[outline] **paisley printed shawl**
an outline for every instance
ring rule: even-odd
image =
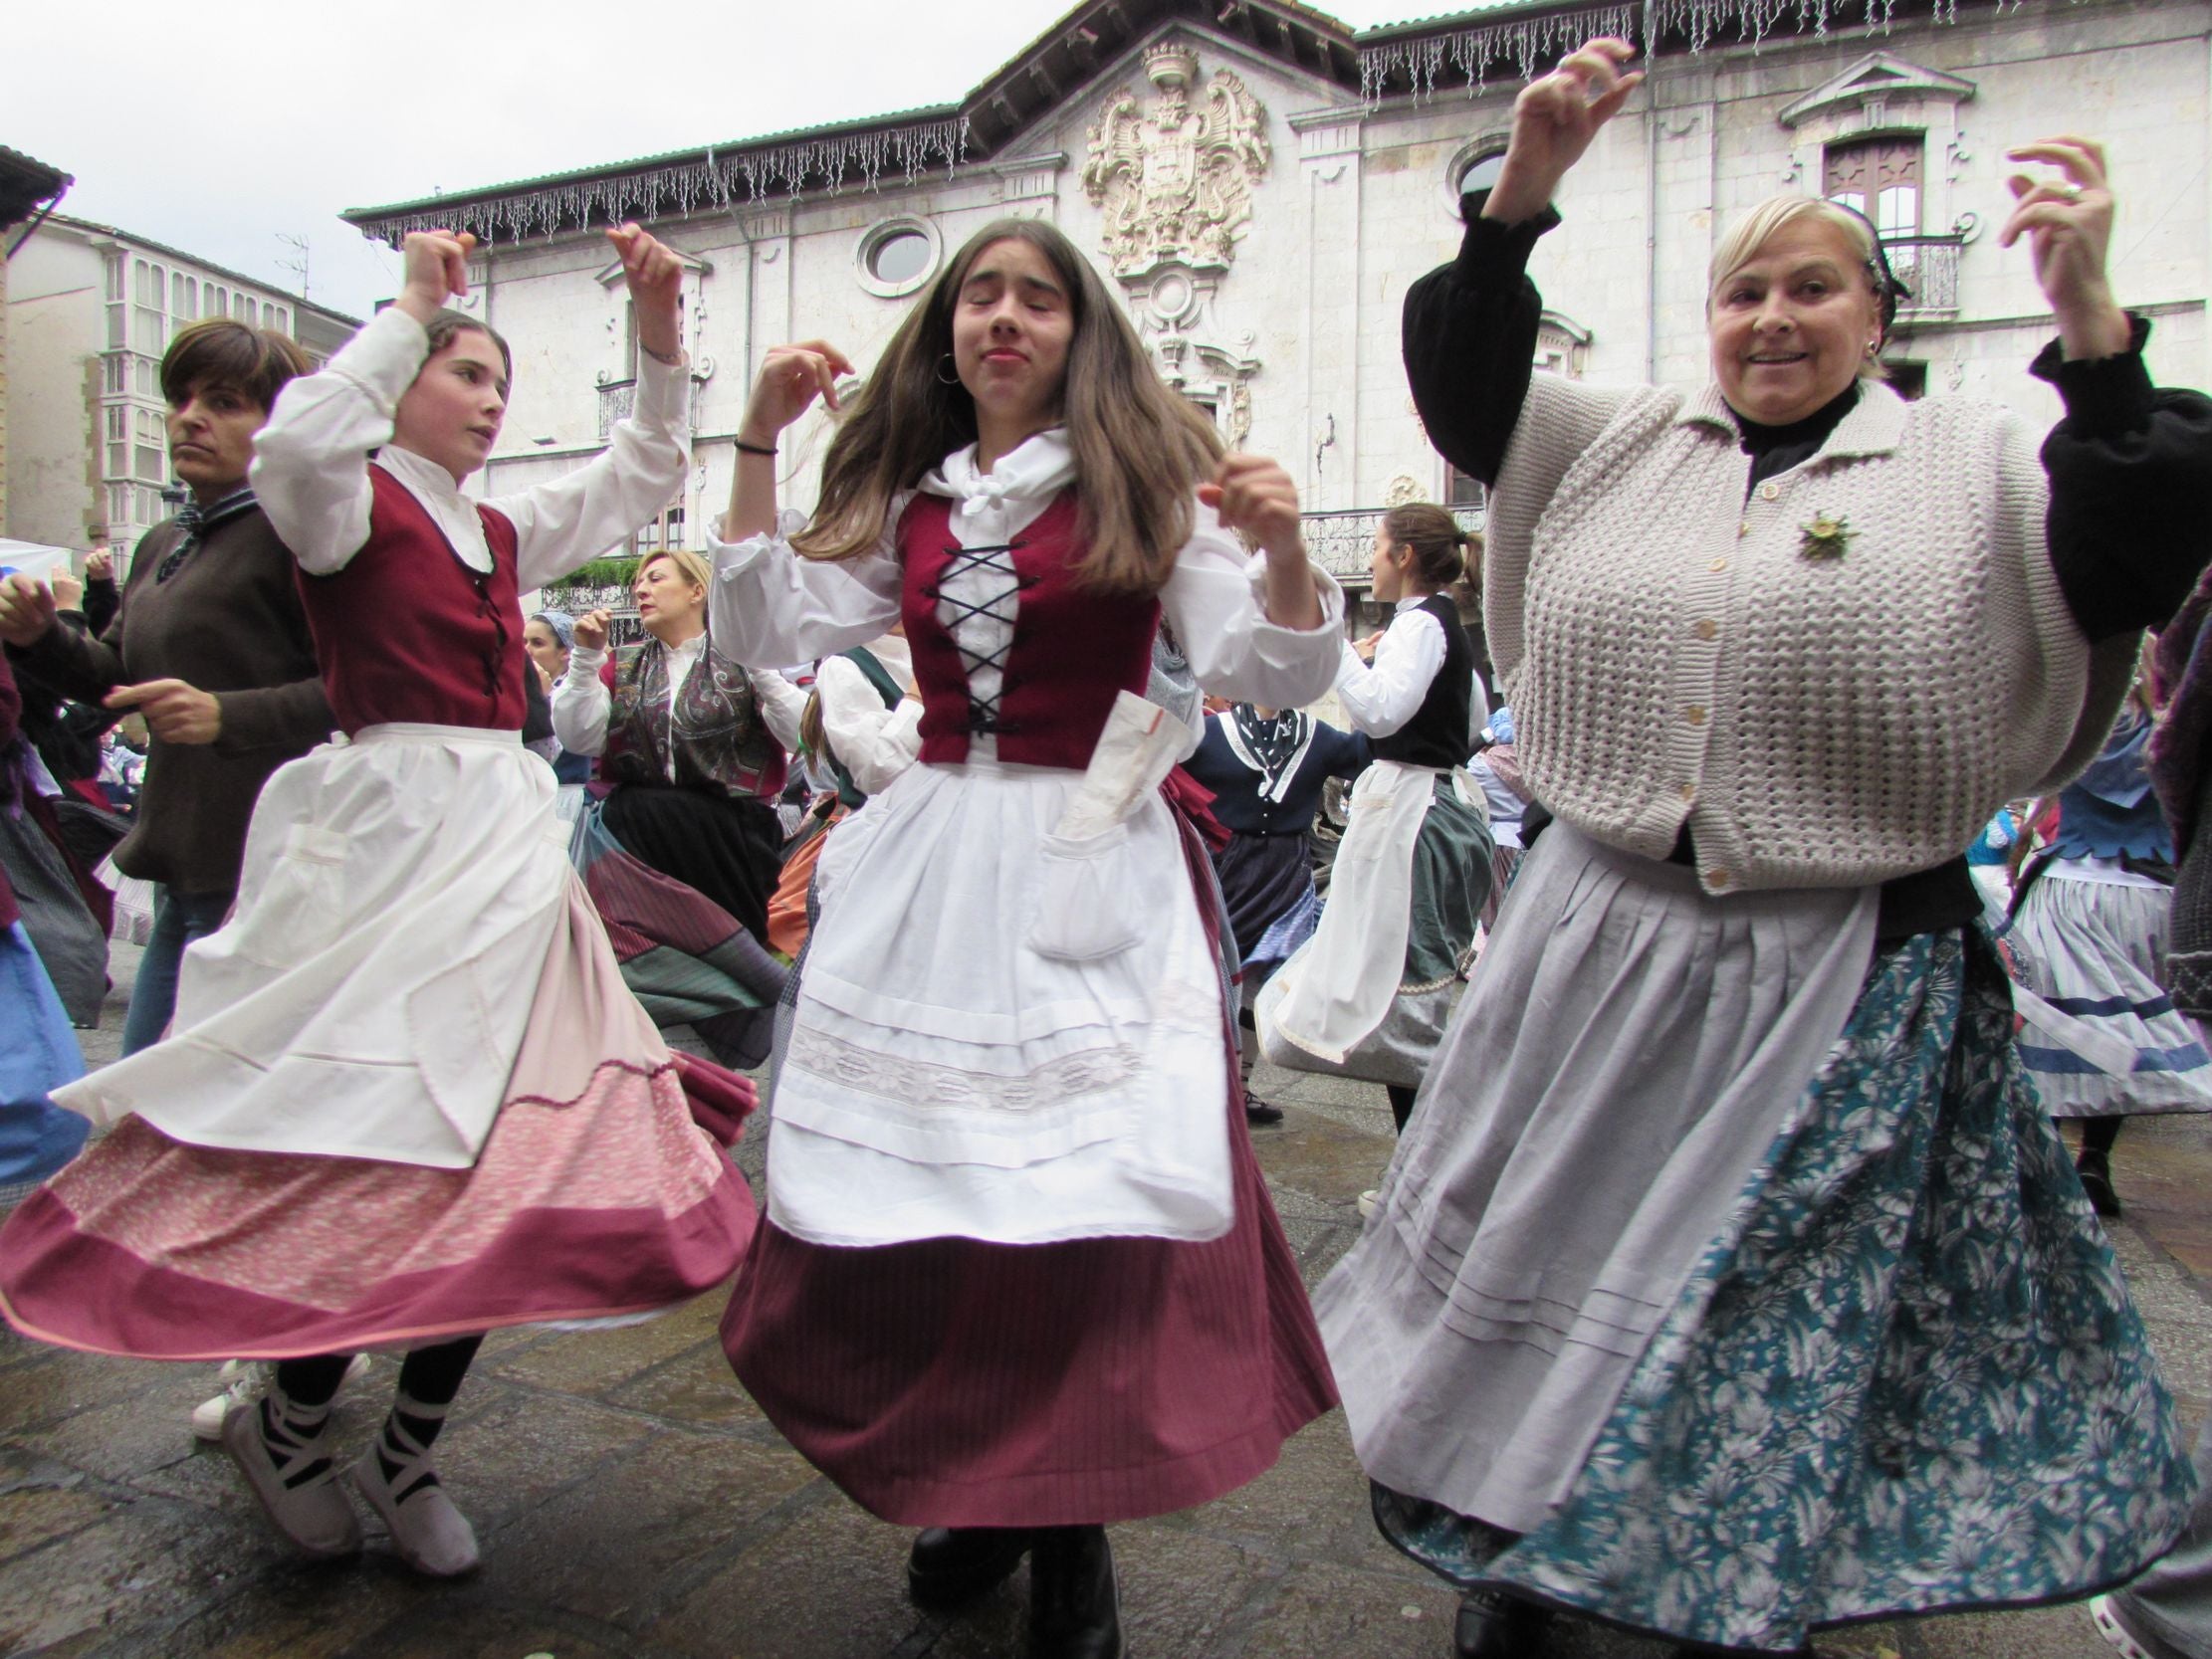
[[[636,646],[617,648],[601,672],[610,689],[611,705],[601,777],[608,782],[711,789],[729,795],[774,799],[781,790],[786,772],[783,751],[766,725],[745,669],[717,653],[710,638],[671,708],[668,687],[668,649],[650,637]],[[673,781],[668,762],[673,752]]]

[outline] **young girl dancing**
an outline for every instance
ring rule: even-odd
[[[171,1036],[57,1096],[114,1129],[0,1230],[0,1312],[24,1334],[73,1348],[153,1358],[279,1360],[267,1394],[232,1405],[222,1438],[277,1530],[312,1555],[357,1551],[360,1524],[333,1475],[329,1406],[355,1348],[406,1348],[392,1411],[353,1479],[411,1566],[443,1576],[476,1564],[474,1533],[440,1487],[429,1452],[485,1329],[642,1315],[689,1299],[731,1273],[753,1226],[749,1194],[703,1123],[727,1140],[753,1099],[746,1080],[674,1059],[632,996],[565,858],[552,772],[520,743],[527,665],[518,590],[552,582],[651,519],[685,477],[689,454],[675,257],[632,225],[609,233],[622,258],[646,356],[637,414],[591,466],[518,496],[479,506],[459,491],[497,441],[511,374],[505,341],[444,301],[463,291],[471,238],[424,232],[406,239],[404,291],[319,374],[289,384],[259,438],[251,480],[276,531],[295,554],[331,709],[349,741],[319,748],[275,773],[256,804],[233,918],[185,952]]]
[[[1342,595],[1307,559],[1291,480],[1267,460],[1222,455],[1211,425],[1161,381],[1113,298],[1064,235],[1048,225],[1007,219],[974,236],[900,327],[831,445],[813,520],[775,515],[774,437],[850,366],[820,341],[770,352],[750,405],[712,604],[715,636],[748,664],[801,661],[870,641],[903,616],[923,707],[920,757],[830,837],[816,872],[818,913],[780,1054],[770,1147],[769,1220],[723,1326],[736,1371],[791,1443],[876,1516],[923,1530],[909,1563],[916,1599],[946,1605],[989,1589],[1031,1553],[1030,1654],[1105,1659],[1122,1651],[1107,1524],[1196,1505],[1251,1480],[1334,1397],[1298,1275],[1248,1149],[1205,852],[1158,791],[1197,733],[1141,697],[1164,615],[1203,685],[1234,698],[1291,707],[1325,695],[1336,672]]]

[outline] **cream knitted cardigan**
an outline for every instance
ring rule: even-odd
[[[2090,646],[2065,603],[2045,545],[2046,482],[2031,429],[2010,411],[1961,400],[1906,401],[1872,382],[1815,457],[1743,495],[1749,463],[1720,392],[1591,387],[1538,373],[1504,458],[1487,526],[1485,618],[1490,649],[1517,722],[1518,757],[1535,794],[1558,816],[1613,846],[1663,859],[1687,819],[1706,892],[1866,885],[1936,866],[1961,852],[2005,800],[2053,788],[2095,756],[2128,681],[2138,635]],[[1804,527],[1818,516],[1845,520],[1850,536],[1842,557],[1808,556]]]

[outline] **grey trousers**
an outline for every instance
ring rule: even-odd
[[[2189,1659],[2212,1659],[2212,1417],[2208,1417],[2198,1433],[2193,1460],[2200,1488],[2186,1531],[2168,1554],[2112,1599],[2125,1623]]]

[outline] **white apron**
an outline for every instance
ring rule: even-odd
[[[263,789],[248,834],[238,903],[226,926],[186,948],[169,1038],[56,1094],[57,1102],[106,1124],[134,1113],[175,1141],[216,1147],[372,1158],[448,1168],[471,1167],[498,1114],[566,895],[566,829],[553,814],[553,774],[509,731],[390,724],[363,729],[350,743],[327,744],[278,770]]]
[[[911,767],[835,830],[816,869],[817,916],[776,1075],[770,1140],[770,1218],[806,1241],[852,1248],[954,1234],[1009,1245],[1135,1234],[1200,1242],[1223,1235],[1235,1219],[1225,1121],[1226,1067],[1218,960],[1207,938],[1173,814],[1156,787],[1194,735],[1171,716],[1124,692],[1087,772],[985,761]]]
[[[1339,1064],[1380,1026],[1404,979],[1411,926],[1414,850],[1434,796],[1437,769],[1378,759],[1357,779],[1349,803],[1349,821],[1331,875],[1327,900],[1315,934],[1276,974],[1254,1015],[1269,1023],[1261,1042],[1276,1038],[1331,1064]]]

